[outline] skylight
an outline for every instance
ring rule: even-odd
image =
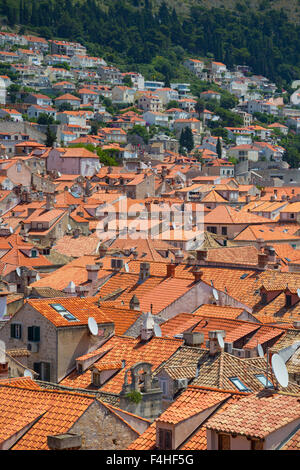
[[[241,380],[237,377],[231,377],[233,378],[229,378],[229,379],[238,390],[244,392],[250,392],[251,390],[242,383]]]
[[[248,275],[248,273],[244,273],[240,278],[241,279],[245,279]]]
[[[60,304],[50,304],[51,307],[64,318],[69,321],[79,321],[78,319]]]
[[[258,374],[254,376],[261,382],[264,387],[266,387],[266,383],[268,388],[274,388],[272,383],[268,380],[268,383],[266,377],[262,374]]]

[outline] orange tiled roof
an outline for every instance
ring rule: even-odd
[[[286,394],[272,393],[261,393],[246,397],[229,407],[224,412],[209,419],[205,428],[217,431],[232,433],[239,435],[260,438],[265,438],[273,432],[299,419],[300,413],[300,409],[299,396],[290,396]]]
[[[117,362],[121,359],[126,361],[126,367],[122,369],[101,387],[101,391],[116,393],[120,393],[124,382],[125,370],[131,367],[138,362],[146,360],[152,364],[152,371],[154,371],[159,365],[170,357],[182,344],[182,340],[153,337],[147,343],[131,337],[121,336],[114,336],[104,344],[97,352],[105,351],[106,352],[100,359],[95,362],[95,366],[101,365],[102,362]],[[83,374],[78,374],[76,370],[62,380],[61,385],[77,388],[90,388],[92,379],[90,370],[85,371]]]

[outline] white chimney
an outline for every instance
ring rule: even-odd
[[[154,319],[151,313],[149,312],[148,312],[145,317],[141,326],[141,340],[146,341],[150,339],[153,335],[154,331]]]
[[[224,330],[212,330],[214,331],[209,331],[209,335],[208,333],[209,339],[209,351],[210,355],[214,356],[214,355],[222,350],[222,349],[219,344],[218,337],[219,334],[224,340],[226,333]]]

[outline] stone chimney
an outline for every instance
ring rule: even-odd
[[[258,256],[258,268],[265,269],[268,263],[268,255],[264,253],[259,253]]]
[[[174,278],[175,276],[176,265],[172,263],[167,265],[167,277],[170,278],[170,277]]]
[[[147,341],[153,336],[154,332],[154,319],[151,313],[149,312],[148,312],[145,317],[141,325],[141,330],[140,332],[142,341]]]
[[[97,280],[98,279],[98,275],[100,268],[100,266],[98,265],[87,265],[86,268],[88,275],[88,280],[89,282],[93,282]]]
[[[257,238],[257,240],[256,241],[258,250],[261,250],[263,247],[265,243],[264,239],[262,238]]]
[[[129,306],[131,310],[140,310],[140,304],[139,300],[135,294],[134,294],[130,301]]]
[[[54,207],[54,196],[52,194],[48,193],[46,195],[46,210],[49,211],[53,209]]]
[[[144,263],[140,263],[140,270],[139,279],[140,281],[144,281],[150,277],[150,263],[146,262],[142,262]]]
[[[48,435],[47,437],[47,441],[48,447],[52,450],[77,450],[81,448],[82,444],[82,437],[78,434],[72,433],[66,432],[68,433],[53,435]]]
[[[276,254],[275,250],[273,246],[267,246],[264,248],[264,252],[268,257],[268,262],[272,263],[276,263]]]
[[[207,260],[208,252],[209,251],[202,249],[204,250],[197,250],[197,261],[205,261]]]
[[[194,282],[198,282],[202,279],[203,273],[204,272],[199,269],[194,269],[192,272],[194,276]]]
[[[204,334],[199,332],[187,332],[183,333],[183,338],[186,346],[199,347],[204,343]]]
[[[218,334],[224,339],[226,335],[226,332],[223,330],[211,330],[213,331],[209,331],[209,353],[211,356],[215,356],[214,355],[222,350],[219,344],[218,339]]]
[[[108,249],[107,245],[104,243],[102,243],[99,248],[99,257],[102,258],[106,256]]]

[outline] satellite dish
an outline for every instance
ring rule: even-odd
[[[40,280],[40,277],[38,273],[36,275],[36,281]]]
[[[31,371],[29,369],[25,369],[24,373],[24,377],[28,377],[32,379],[33,379],[33,375]]]
[[[213,289],[213,295],[216,301],[220,300],[219,299],[219,296],[217,291],[214,287]]]
[[[283,360],[279,355],[280,354],[274,354],[272,357],[271,362],[273,371],[277,381],[282,387],[287,387],[288,385],[289,380],[288,373],[287,369]]]
[[[300,288],[297,289],[297,294],[300,299]]]
[[[72,229],[71,225],[69,224],[68,223],[67,227],[70,232]]]
[[[217,337],[218,343],[221,349],[225,348],[224,347],[224,341],[222,335],[219,333],[217,333]]]
[[[155,323],[154,326],[154,333],[155,337],[162,337],[162,334],[161,329],[159,325]]]
[[[292,345],[282,349],[279,351],[278,352],[279,356],[282,358],[285,363],[290,359],[295,352],[296,352],[300,345],[300,342],[298,341],[293,344]]]
[[[129,267],[127,263],[125,263],[124,267],[126,272],[129,273]]]
[[[14,232],[13,228],[10,226],[9,229],[10,233],[13,234]]]
[[[61,177],[62,175],[58,170],[57,175],[58,173],[58,177]]]
[[[98,326],[96,321],[93,317],[89,317],[88,320],[88,326],[89,330],[92,335],[97,336],[98,332]]]
[[[264,354],[262,346],[259,344],[257,346],[258,355],[262,358],[264,358]]]
[[[21,270],[18,266],[16,269],[17,276],[18,275],[20,278],[21,274]]]

